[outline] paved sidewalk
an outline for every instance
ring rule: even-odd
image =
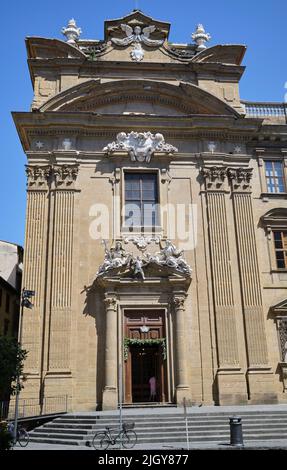
[[[278,440],[276,441],[250,441],[244,445],[244,448],[240,447],[230,446],[228,443],[224,444],[208,443],[206,444],[202,443],[190,444],[189,449],[192,450],[271,450],[287,450],[287,440]],[[25,448],[21,448],[18,443],[14,450],[49,450],[53,451],[61,450],[82,451],[93,450],[93,447],[84,446],[54,445],[50,444],[31,443]],[[159,450],[166,451],[183,450],[187,450],[187,445],[182,443],[175,443],[167,445],[167,444],[158,445],[146,444],[137,444],[132,450]],[[117,450],[120,448],[118,447],[110,447],[107,451]],[[130,452],[131,450],[123,449],[126,452]]]

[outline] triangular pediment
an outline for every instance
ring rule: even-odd
[[[109,40],[113,37],[122,36],[121,24],[126,24],[132,27],[139,26],[142,28],[153,25],[156,27],[153,37],[156,39],[162,39],[167,40],[168,38],[170,27],[170,23],[159,21],[142,13],[140,10],[134,10],[129,14],[123,17],[117,19],[105,21],[105,41]]]
[[[60,93],[45,103],[40,109],[40,111],[97,112],[104,114],[122,114],[129,113],[163,115],[172,115],[176,114],[187,115],[202,115],[200,114],[238,116],[237,112],[223,101],[210,93],[192,84],[184,82],[180,82],[173,84],[148,80],[117,80],[106,82],[99,80],[90,80]]]

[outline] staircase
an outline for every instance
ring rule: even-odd
[[[256,410],[245,410],[235,412],[231,410],[222,412],[216,407],[219,411],[207,412],[203,408],[188,412],[188,422],[189,438],[191,443],[229,443],[229,416],[241,416],[244,442],[253,441],[287,439],[287,410],[277,410],[274,406],[274,411]],[[93,435],[97,432],[103,430],[108,426],[117,428],[119,424],[119,414],[104,412],[99,413],[75,414],[69,414],[57,418],[33,430],[30,434],[30,442],[70,445],[84,445],[92,440]],[[162,412],[158,410],[130,410],[127,414],[123,410],[123,421],[128,422],[135,422],[135,428],[138,438],[138,444],[171,445],[175,443],[186,443],[186,430],[182,409],[172,408]]]

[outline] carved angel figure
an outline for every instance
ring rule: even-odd
[[[134,43],[134,47],[130,54],[132,59],[133,60],[138,62],[142,60],[144,56],[144,51],[141,46],[141,42],[148,46],[157,47],[163,44],[164,40],[153,40],[149,38],[150,34],[156,30],[156,27],[153,25],[143,28],[143,29],[139,26],[135,26],[134,29],[130,26],[126,24],[121,24],[121,28],[125,33],[127,37],[121,38],[112,38],[111,41],[115,44],[121,46],[127,46]]]
[[[137,42],[138,43],[142,42],[148,46],[159,46],[163,44],[164,40],[153,40],[149,38],[150,34],[154,32],[157,28],[153,25],[149,26],[142,29],[140,26],[135,26],[134,29],[130,26],[126,24],[121,24],[121,28],[124,33],[125,31],[126,37],[121,39],[117,38],[113,38],[111,39],[114,44],[121,46],[126,46],[133,43]]]

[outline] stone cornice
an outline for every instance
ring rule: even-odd
[[[254,139],[260,128],[262,121],[253,119],[236,119],[231,116],[212,116],[208,115],[196,116],[161,116],[139,115],[95,115],[91,113],[80,112],[76,113],[69,113],[69,124],[67,128],[67,117],[65,113],[51,112],[43,113],[13,113],[14,120],[25,151],[30,151],[30,141],[31,137],[50,136],[65,136],[114,137],[118,132],[127,130],[132,131],[144,132],[153,128],[162,133],[168,138],[184,139],[188,138],[197,139],[223,140],[241,142],[248,142]],[[116,118],[117,126],[114,125]],[[224,126],[225,131],[221,132]]]

